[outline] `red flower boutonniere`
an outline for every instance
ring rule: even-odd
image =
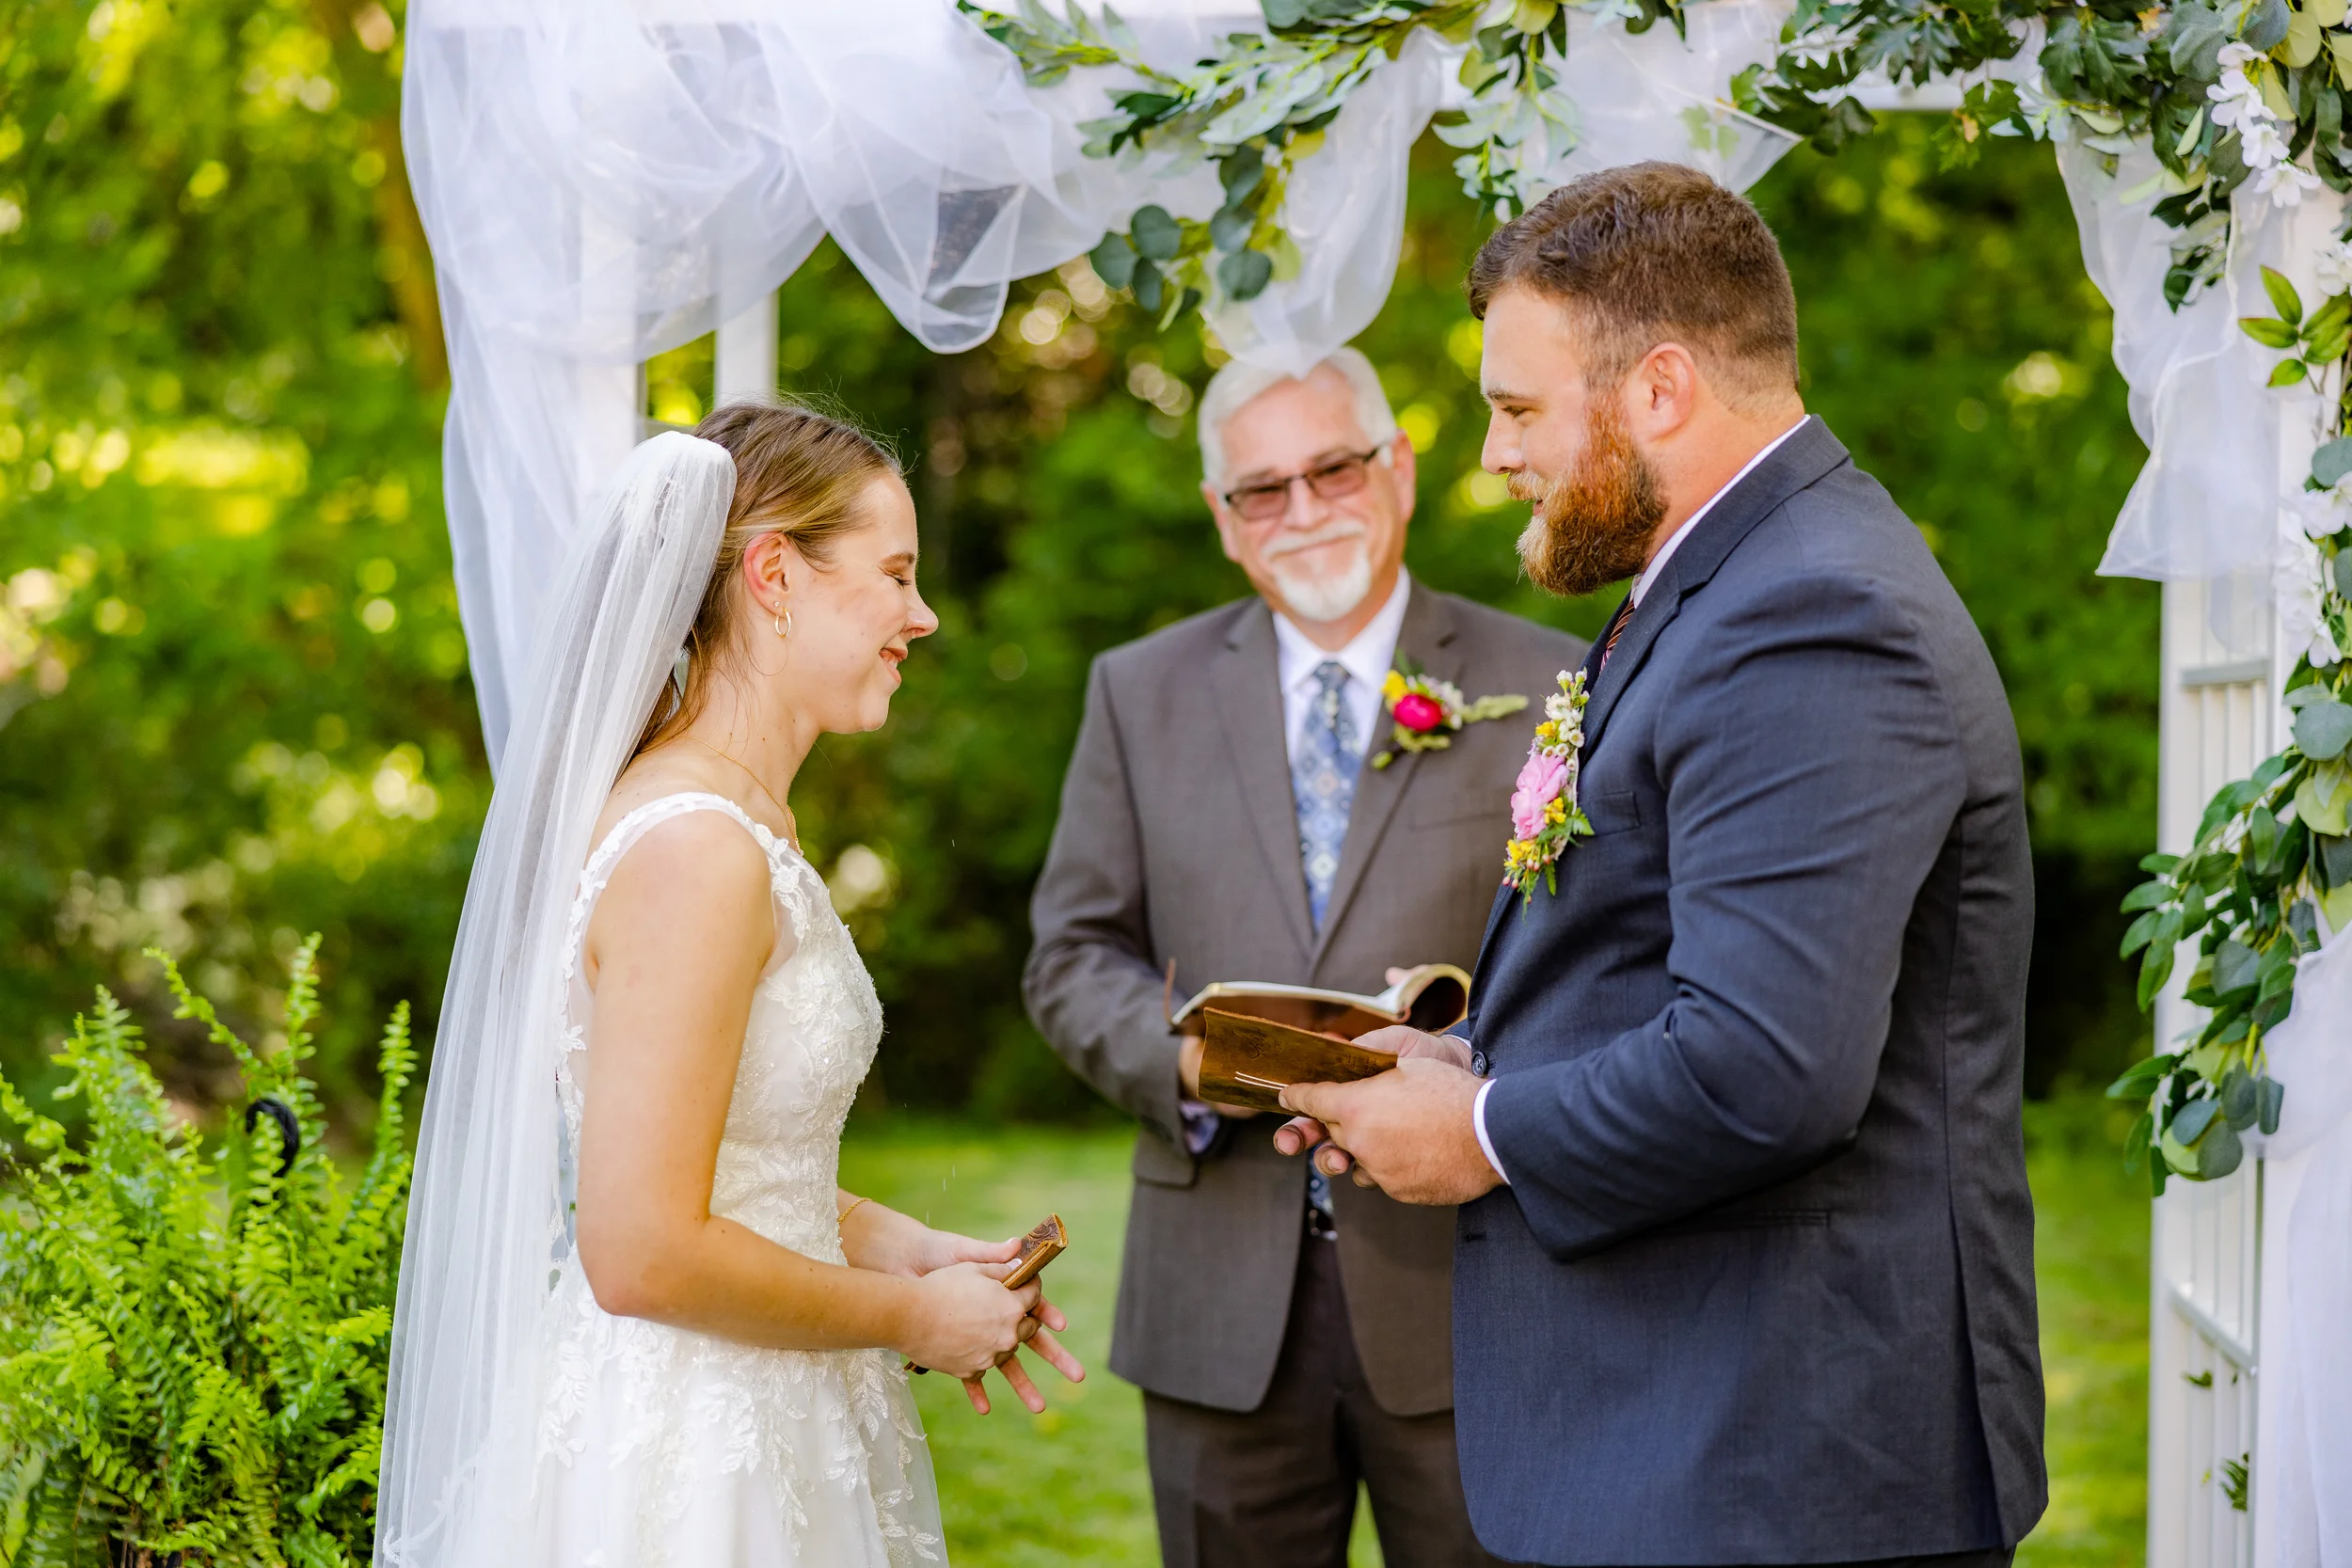
[[[1468,700],[1454,684],[1428,676],[1420,662],[1400,652],[1381,691],[1392,722],[1390,745],[1369,760],[1374,769],[1385,768],[1398,753],[1449,749],[1452,736],[1467,724],[1501,718],[1526,708],[1529,699],[1519,694],[1502,694]]]

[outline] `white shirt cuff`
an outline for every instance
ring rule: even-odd
[[[1502,1184],[1509,1185],[1510,1180],[1501,1163],[1488,1134],[1486,1115],[1486,1100],[1495,1085],[1495,1080],[1490,1079],[1481,1085],[1473,1103],[1473,1122],[1475,1136],[1483,1154]]]

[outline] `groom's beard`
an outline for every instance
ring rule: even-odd
[[[1531,579],[1552,594],[1576,597],[1639,574],[1647,562],[1652,538],[1666,511],[1658,472],[1633,446],[1619,408],[1612,399],[1596,400],[1588,416],[1584,447],[1571,471],[1540,492],[1525,472],[1512,476],[1511,492],[1515,498],[1536,501],[1535,512],[1518,542],[1519,555]]]

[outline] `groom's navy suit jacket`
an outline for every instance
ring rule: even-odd
[[[1589,701],[1580,795],[1595,831],[1560,862],[1558,891],[1497,898],[1463,1032],[1493,1076],[1486,1124],[1508,1184],[1460,1211],[1454,1322],[1460,1455],[1476,1533],[1500,1557],[1553,1564],[1816,1563],[1950,1552],[2016,1543],[2043,1510],[2042,1402],[2019,1100],[2032,887],[2016,736],[1996,671],[1976,628],[1914,527],[1818,420],[1810,420],[1698,521],[1632,612]]]

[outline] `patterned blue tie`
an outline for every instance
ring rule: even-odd
[[[1352,715],[1341,696],[1349,677],[1343,665],[1327,660],[1313,672],[1320,688],[1303,722],[1299,749],[1292,771],[1302,859],[1313,924],[1320,932],[1327,907],[1347,827],[1361,755]],[[1308,1168],[1309,1224],[1313,1235],[1328,1238],[1336,1233],[1329,1181],[1310,1159]]]
[[[1313,672],[1320,688],[1303,722],[1298,753],[1292,768],[1295,810],[1311,919],[1320,932],[1338,867],[1361,758],[1353,715],[1341,698],[1349,676],[1343,664],[1327,660]]]

